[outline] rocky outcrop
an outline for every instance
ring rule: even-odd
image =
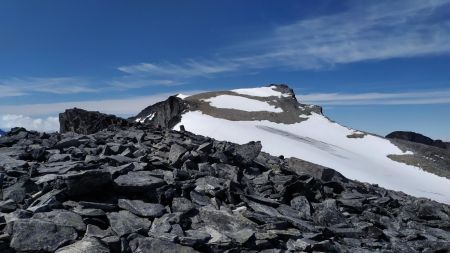
[[[130,121],[144,123],[155,127],[170,128],[174,126],[179,122],[181,118],[181,114],[188,108],[188,104],[182,99],[178,97],[174,96],[170,96],[167,100],[157,103],[146,108],[134,117],[129,118]]]
[[[395,131],[385,136],[387,137],[385,138],[394,139],[399,139],[427,145],[445,149],[450,149],[450,143],[443,142],[442,140],[434,140],[428,137],[418,133],[407,131]]]
[[[117,117],[113,115],[109,115],[98,112],[90,111],[82,110],[84,109],[72,108],[74,109],[69,109],[64,112],[59,114],[60,132],[63,133],[70,132],[74,132],[80,134],[91,134],[107,128],[113,126],[129,126],[133,124],[124,119]]]
[[[450,206],[429,200],[416,198],[372,185],[349,180],[333,170],[297,159],[285,159],[271,156],[262,152],[260,143],[254,142],[243,145],[217,141],[190,133],[156,129],[139,125],[131,127],[119,127],[107,129],[88,135],[69,133],[44,134],[19,128],[0,138],[0,252],[244,252],[445,252],[450,246]],[[64,159],[54,159],[57,154]]]

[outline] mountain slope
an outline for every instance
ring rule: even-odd
[[[0,136],[6,135],[6,131],[5,133],[4,131],[0,129]]]
[[[317,164],[335,169],[349,178],[376,184],[389,189],[398,190],[414,196],[430,198],[445,203],[450,203],[450,180],[425,171],[421,168],[392,160],[388,156],[395,155],[399,156],[413,154],[409,151],[405,152],[385,138],[350,129],[333,122],[323,115],[319,106],[307,105],[298,102],[293,91],[284,85],[274,85],[267,87],[203,93],[183,98],[188,108],[180,113],[181,120],[173,128],[179,130],[183,125],[187,131],[211,137],[220,140],[224,140],[242,144],[252,141],[261,141],[264,151],[276,156],[295,157]]]

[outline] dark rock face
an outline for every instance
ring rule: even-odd
[[[111,126],[127,126],[132,125],[127,120],[117,117],[113,115],[109,115],[97,112],[88,111],[76,108],[72,108],[74,109],[69,109],[64,112],[59,114],[60,129],[60,133],[71,132],[82,134],[91,134],[107,128]]]
[[[447,143],[440,140],[434,140],[428,137],[418,133],[406,131],[395,131],[385,136],[387,137],[385,138],[395,139],[399,139],[414,142],[446,149],[450,149],[450,143]]]
[[[181,119],[181,114],[188,108],[188,104],[182,99],[175,96],[170,96],[167,100],[157,103],[146,108],[134,117],[128,119],[133,122],[138,122],[148,124],[155,127],[171,128],[177,124]]]
[[[24,129],[16,129],[0,139],[0,186],[2,197],[0,204],[0,252],[123,252],[127,253],[156,252],[331,252],[446,252],[450,246],[450,206],[429,200],[415,198],[405,194],[350,180],[333,170],[294,158],[283,159],[261,152],[260,142],[253,142],[243,145],[217,141],[190,133],[150,128],[144,125],[110,128],[88,135],[65,133],[42,134]]]

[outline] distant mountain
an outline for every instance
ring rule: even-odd
[[[187,131],[219,140],[243,144],[253,141],[261,141],[263,151],[282,158],[295,157],[311,163],[334,169],[350,179],[379,185],[385,188],[403,192],[418,197],[424,197],[450,204],[450,154],[448,150],[396,139],[389,139],[342,126],[324,116],[320,106],[304,104],[298,101],[292,89],[285,85],[270,85],[265,87],[201,93],[190,96],[179,95],[170,97],[166,100],[147,107],[137,115],[128,119],[127,123],[139,126],[144,125],[150,128],[167,128],[182,131]],[[61,133],[72,131],[89,134],[105,128],[124,125],[123,119],[105,120],[101,125],[95,120],[80,120],[85,119],[111,117],[92,112],[70,110],[60,115]],[[70,111],[76,114],[70,117]]]
[[[440,148],[446,149],[450,149],[450,143],[448,142],[444,142],[441,140],[434,140],[428,137],[421,134],[409,131],[395,131],[385,136],[387,137],[385,138],[395,139],[399,139],[414,142],[423,144]]]
[[[450,154],[439,154],[439,159],[443,159],[444,163],[435,163],[431,160],[421,167],[424,153],[420,150],[421,158],[414,157],[414,147],[397,144],[385,138],[342,126],[323,115],[321,106],[303,104],[298,101],[292,89],[285,85],[270,85],[265,87],[201,93],[190,96],[178,95],[146,108],[136,116],[128,119],[137,123],[188,131],[216,139],[242,144],[252,141],[261,141],[263,151],[277,156],[294,157],[313,163],[335,169],[348,178],[376,184],[389,189],[398,190],[415,196],[430,198],[441,202],[450,203],[450,169],[445,164],[450,164]]]
[[[6,135],[6,131],[5,133],[4,131],[0,129],[0,136]]]

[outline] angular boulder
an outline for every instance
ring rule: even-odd
[[[44,251],[53,252],[61,246],[74,241],[77,237],[77,233],[73,227],[57,225],[51,222],[32,219],[25,219],[23,220],[17,220],[13,223],[10,247],[18,251]]]

